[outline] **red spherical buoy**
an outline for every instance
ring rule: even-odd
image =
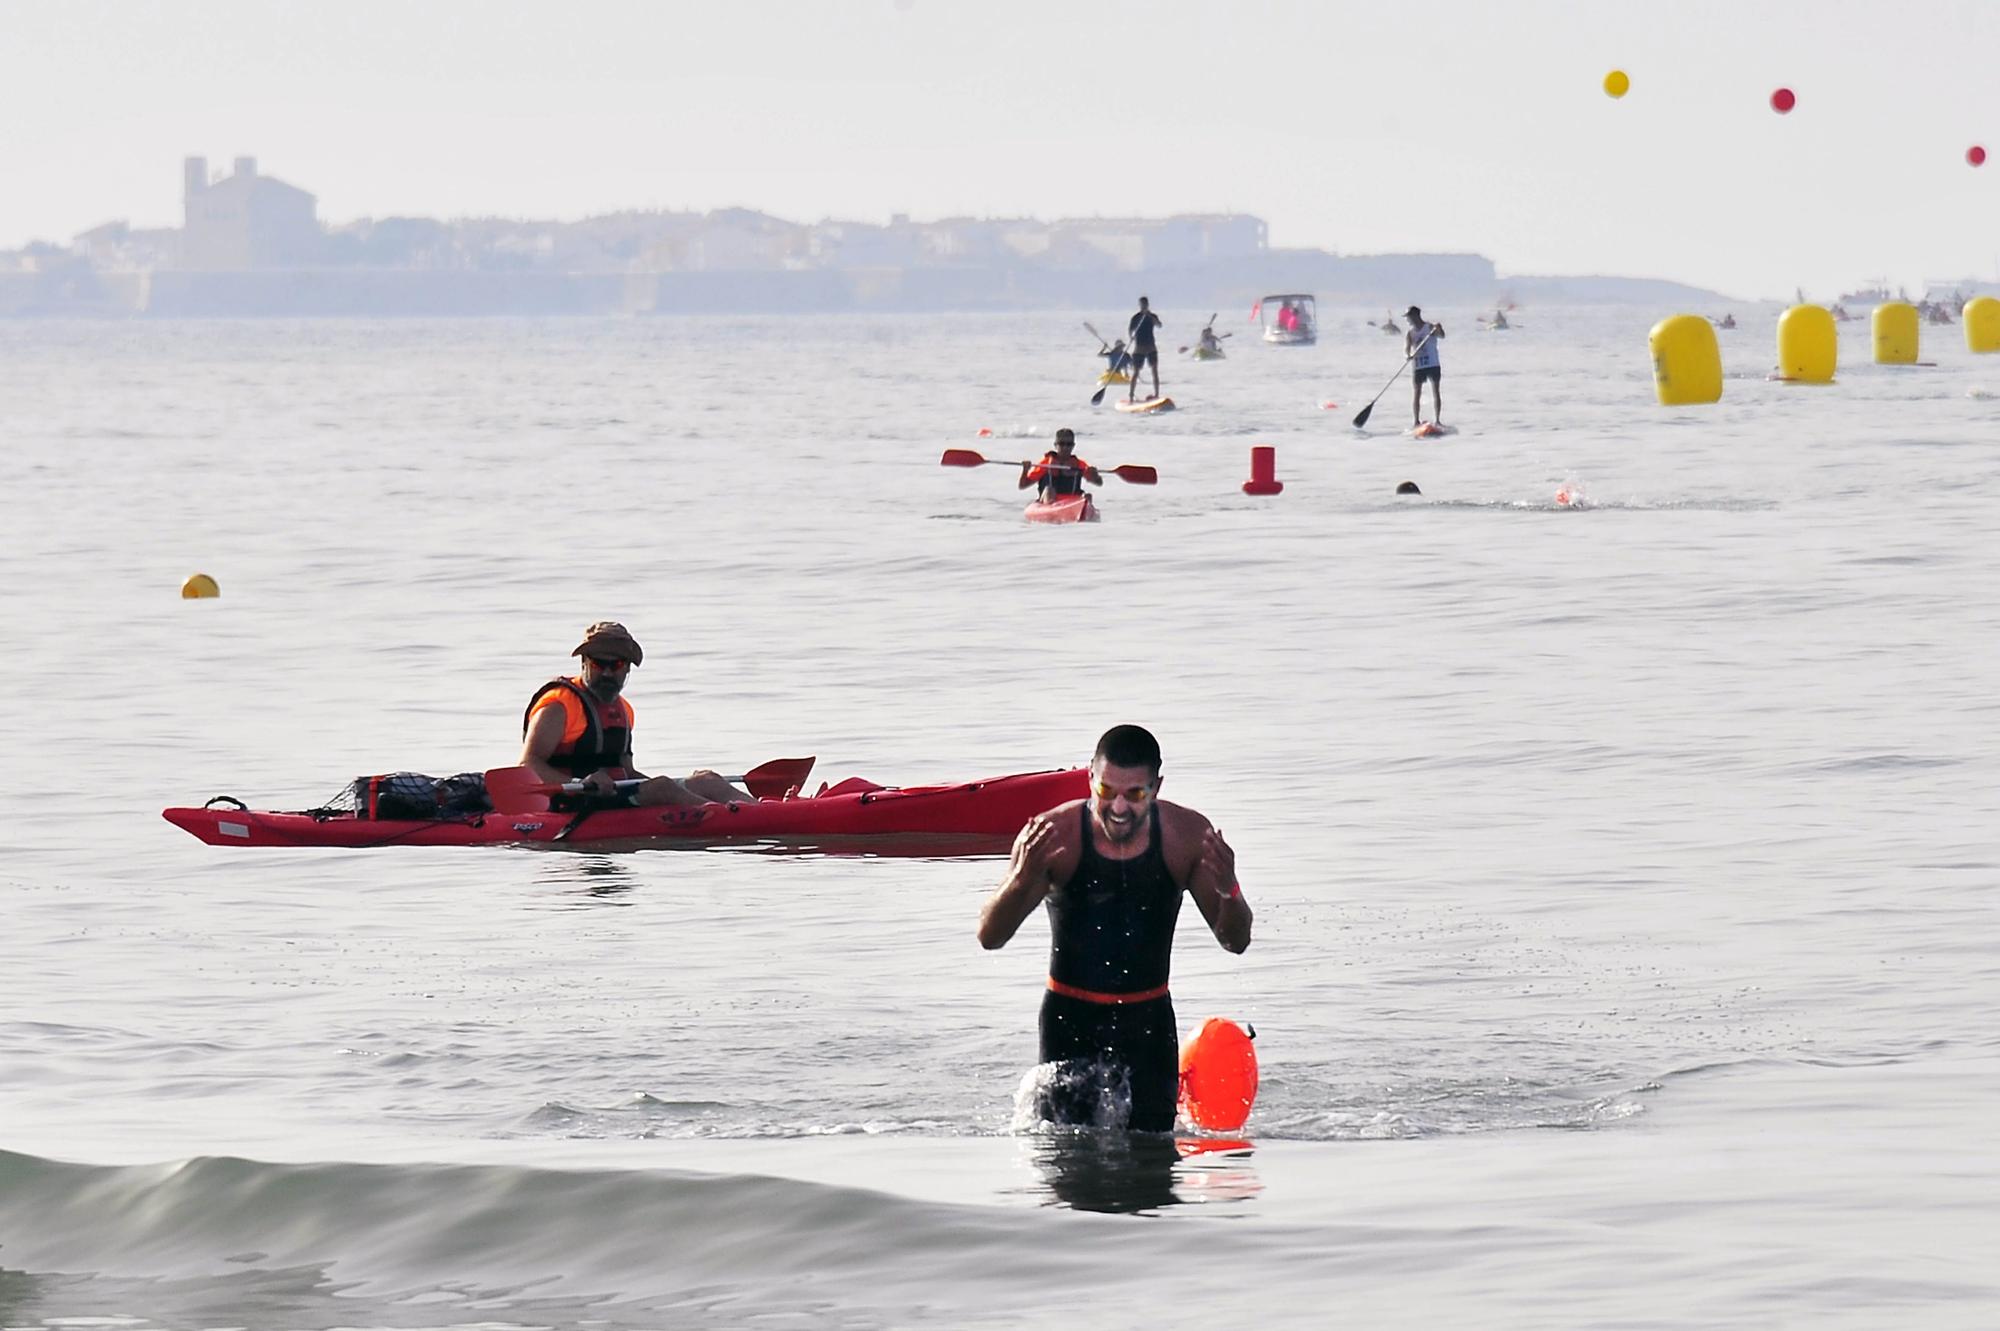
[[[1983,165],[1986,159],[1986,150],[1981,145],[1973,145],[1966,151],[1966,159],[1969,164],[1975,167]]]
[[[1797,100],[1793,90],[1782,87],[1771,93],[1770,104],[1775,111],[1781,114],[1789,113],[1794,109]]]

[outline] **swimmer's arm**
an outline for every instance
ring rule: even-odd
[[[1188,889],[1220,945],[1233,953],[1243,953],[1251,943],[1253,913],[1242,893],[1236,877],[1234,852],[1220,832],[1204,819],[1198,819],[1199,825],[1194,864],[1188,879]]]
[[[986,903],[982,911],[977,934],[982,947],[991,951],[1006,945],[1031,912],[1045,900],[1054,884],[1053,867],[1061,848],[1057,822],[1046,813],[1032,818],[1023,828],[1014,845],[1008,874]]]

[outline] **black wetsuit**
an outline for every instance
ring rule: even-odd
[[[1098,1080],[1094,1069],[1109,1068],[1129,1078],[1131,1131],[1171,1132],[1178,1102],[1178,1036],[1168,987],[1172,945],[1182,894],[1165,861],[1158,806],[1150,811],[1150,844],[1145,852],[1131,860],[1110,860],[1096,850],[1089,806],[1079,810],[1083,839],[1076,872],[1047,896],[1052,938],[1049,988],[1040,1013],[1040,1061],[1064,1064],[1043,1094],[1042,1112],[1051,1122],[1097,1124]],[[1092,995],[1079,998],[1065,989]]]

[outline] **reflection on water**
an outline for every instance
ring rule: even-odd
[[[561,893],[561,898],[553,904],[565,907],[583,907],[601,905],[627,906],[633,904],[628,898],[637,884],[630,868],[617,860],[601,856],[586,858],[554,857],[548,871],[539,875],[538,882]]]
[[[1263,1184],[1248,1160],[1253,1147],[1248,1141],[1190,1138],[1081,1129],[1053,1129],[1030,1138],[1029,1154],[1047,1192],[1046,1204],[1099,1213],[1138,1214],[1190,1203],[1247,1202],[1262,1192]]]

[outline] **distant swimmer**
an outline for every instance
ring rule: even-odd
[[[1171,1132],[1178,1099],[1178,1038],[1168,976],[1182,894],[1191,895],[1220,945],[1241,954],[1251,942],[1252,912],[1236,881],[1234,851],[1207,819],[1194,810],[1159,800],[1161,753],[1153,734],[1136,725],[1118,725],[1101,737],[1090,767],[1090,795],[1034,817],[1017,837],[1007,875],[983,907],[976,936],[988,951],[1005,945],[1037,906],[1046,904],[1051,930],[1050,971],[1040,1013],[1040,1062],[1059,1066],[1040,1111],[1051,1122],[1077,1124],[1097,1123],[1093,1073],[1101,1068],[1129,1083],[1131,1131]]]
[[[1061,428],[1055,435],[1054,448],[1035,463],[1023,463],[1018,488],[1025,489],[1032,485],[1038,488],[1038,498],[1045,499],[1082,494],[1085,481],[1099,486],[1103,484],[1101,472],[1074,454],[1075,440],[1073,429]]]
[[[1736,328],[1737,324],[1732,313],[1726,313],[1718,323],[1718,327],[1726,330]]]
[[[1406,480],[1398,485],[1394,493],[1399,496],[1410,495],[1421,495],[1421,491],[1415,482]]]
[[[1135,400],[1141,371],[1150,363],[1153,383],[1153,399],[1160,396],[1159,373],[1159,360],[1154,331],[1163,326],[1158,316],[1150,311],[1148,297],[1140,296],[1138,310],[1128,322],[1128,337],[1131,349],[1131,389],[1128,400]]]
[[[1405,354],[1412,359],[1414,377],[1413,424],[1422,425],[1421,407],[1422,387],[1427,380],[1433,388],[1434,417],[1441,425],[1441,363],[1437,343],[1446,335],[1442,324],[1425,322],[1419,307],[1413,305],[1404,313],[1410,329],[1405,336]]]
[[[1510,327],[1504,310],[1496,310],[1489,326],[1495,330],[1505,330]]]

